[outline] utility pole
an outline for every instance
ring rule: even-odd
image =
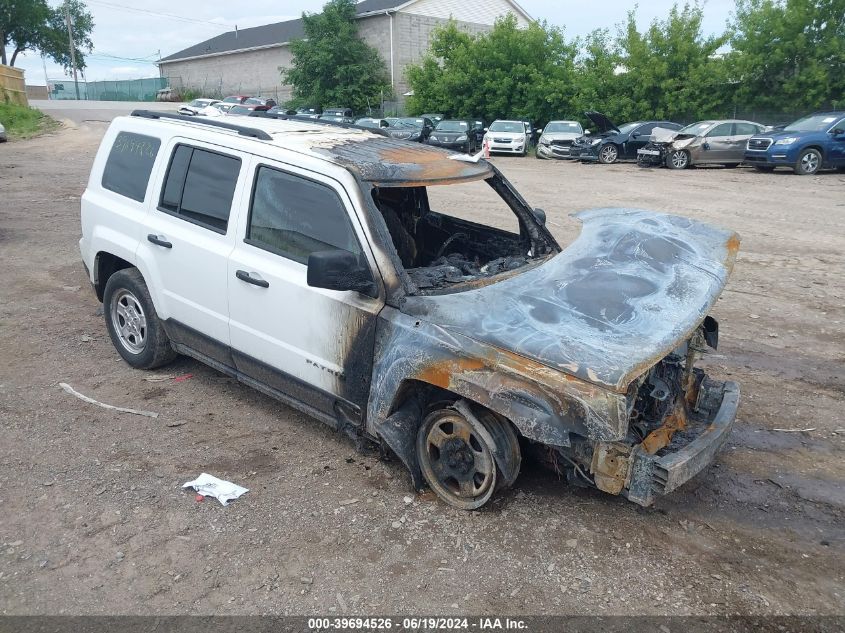
[[[48,100],[52,99],[51,98],[51,94],[48,76],[47,71],[45,58],[43,54],[41,56],[44,73],[45,82],[45,86],[47,93]]]
[[[70,54],[71,58],[75,88],[76,98],[80,101],[80,95],[78,83],[75,53],[75,47],[73,37],[72,22],[68,5],[66,1],[64,5],[66,21],[69,37]]]

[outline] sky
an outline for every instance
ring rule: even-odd
[[[142,3],[125,0],[85,0],[94,18],[95,28],[93,34],[94,52],[86,58],[85,78],[92,80],[130,79],[159,76],[154,61],[197,43],[235,28],[246,28],[296,18],[304,11],[318,12],[326,0],[252,0],[245,2],[226,0],[203,0],[191,3],[177,3],[170,0],[146,0]],[[601,0],[592,5],[581,0],[519,0],[519,4],[533,17],[564,28],[567,38],[583,35],[597,28],[611,28],[624,21],[628,12],[637,4],[630,0]],[[734,6],[734,0],[707,0],[704,9],[704,30],[706,34],[722,32]],[[643,30],[653,19],[666,17],[675,0],[642,0],[637,8],[638,26]],[[40,55],[30,52],[18,57],[16,65],[26,70],[26,83],[36,85],[45,85],[45,72]],[[51,80],[67,78],[62,68],[46,59],[46,74]],[[60,4],[60,0],[48,0],[52,7]]]

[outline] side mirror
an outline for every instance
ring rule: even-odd
[[[635,132],[630,136],[633,138],[639,138],[641,135],[641,133],[639,132]]]
[[[587,135],[591,135],[591,130],[588,129],[584,131],[584,134]]]
[[[359,257],[348,251],[337,249],[328,251],[321,251],[313,253],[308,257],[307,278],[307,285],[312,287],[338,291],[356,291],[371,297],[378,296],[378,290],[369,268]]]
[[[483,130],[485,133],[489,131],[489,128],[485,127],[484,129],[483,127]]]
[[[546,223],[546,214],[544,210],[540,208],[534,208],[533,213],[538,222],[544,227]]]
[[[845,135],[845,129],[839,128],[837,128],[831,131],[834,136],[838,136]]]

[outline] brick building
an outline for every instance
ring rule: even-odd
[[[169,79],[171,87],[196,89],[210,95],[245,94],[275,98],[282,103],[290,98],[290,87],[281,84],[280,71],[290,66],[291,58],[289,42],[304,37],[302,19],[228,32],[163,58],[160,63],[161,74]],[[471,33],[489,32],[497,18],[512,12],[521,26],[527,26],[531,18],[514,0],[362,0],[357,6],[357,18],[360,35],[380,53],[391,78],[395,93],[400,100],[408,90],[404,68],[419,61],[428,49],[433,30],[451,19],[455,19],[459,27]]]

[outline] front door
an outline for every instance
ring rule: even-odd
[[[828,133],[830,136],[830,141],[828,145],[827,155],[827,159],[831,166],[841,167],[845,167],[845,119],[842,119],[832,126]],[[833,130],[843,130],[837,134]]]
[[[653,130],[658,124],[649,123],[641,126],[635,130],[630,134],[629,139],[624,145],[623,155],[619,158],[637,158],[637,154],[638,150],[645,147],[650,141]]]
[[[733,146],[733,123],[728,122],[720,124],[711,129],[705,136],[702,147],[701,160],[698,162],[711,162],[730,161],[733,156],[732,150]]]
[[[377,315],[385,302],[353,291],[339,292],[307,286],[307,260],[312,252],[343,249],[367,260],[375,274],[375,267],[351,201],[342,186],[331,178],[286,164],[255,158],[250,168],[251,198],[238,226],[238,238],[228,266],[231,347],[237,369],[245,375],[306,406],[333,419],[352,417],[361,420],[370,387]]]
[[[143,271],[149,287],[157,292],[156,305],[172,340],[190,347],[209,359],[226,365],[230,364],[227,285],[227,264],[235,239],[235,216],[232,212],[234,200],[238,200],[246,178],[240,174],[246,155],[198,142],[176,139],[166,149],[169,155],[162,190],[155,192],[154,208],[149,212],[138,249],[138,261],[144,262],[148,269]]]

